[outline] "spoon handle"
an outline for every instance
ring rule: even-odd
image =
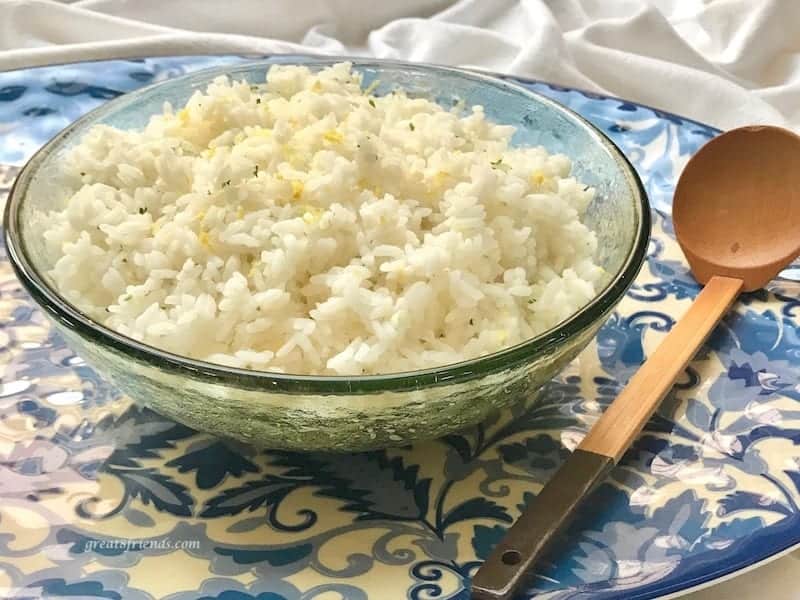
[[[643,428],[661,401],[721,319],[726,314],[741,290],[743,283],[740,279],[716,276],[710,279],[687,311],[673,327],[654,352],[634,375],[627,385],[590,430],[579,446],[582,450],[610,456],[616,464]]]
[[[683,317],[677,322],[652,355],[631,379],[625,388],[590,430],[582,442],[512,526],[474,576],[471,597],[475,600],[509,600],[524,582],[526,574],[542,556],[556,536],[563,530],[579,505],[622,456],[649,419],[694,355],[735,300],[743,285],[742,280],[725,277],[713,277],[707,283]]]

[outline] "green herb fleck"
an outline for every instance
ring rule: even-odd
[[[230,179],[223,182],[222,187],[227,187],[231,185],[231,181]]]
[[[138,212],[140,215],[144,215],[148,210],[147,207],[139,207]]]
[[[412,131],[416,130],[415,129],[415,127],[413,123],[411,122],[409,122],[409,129]]]
[[[471,318],[469,320],[469,325],[474,325],[474,320],[475,319]]]
[[[86,172],[80,172],[80,174],[82,177],[86,176]]]
[[[254,176],[258,176],[259,170],[259,165],[255,165],[254,168]]]
[[[493,168],[495,168],[499,167],[502,163],[502,158],[500,158],[495,161],[491,161],[490,164]]]
[[[261,98],[256,98],[256,104],[261,104]]]
[[[368,102],[369,102],[370,106],[372,106],[374,109],[376,106],[376,105],[373,99],[370,98]]]

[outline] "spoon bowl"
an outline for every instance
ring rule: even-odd
[[[800,251],[800,136],[781,128],[768,126],[751,126],[732,130],[715,138],[702,147],[686,166],[676,188],[673,204],[673,218],[677,239],[697,280],[704,285],[714,274],[743,280],[743,291],[750,291],[765,287]]]

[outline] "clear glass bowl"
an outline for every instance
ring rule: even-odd
[[[53,267],[46,255],[36,221],[37,214],[61,206],[68,192],[60,182],[59,166],[63,153],[98,122],[122,128],[139,128],[168,101],[178,107],[220,73],[255,83],[263,81],[267,70],[275,63],[303,63],[315,71],[340,60],[288,57],[277,57],[241,66],[210,69],[148,87],[113,100],[77,121],[44,146],[23,169],[10,195],[5,212],[5,235],[10,258],[21,282],[74,349],[130,397],[171,418],[195,428],[271,448],[349,451],[400,445],[416,440],[437,437],[481,421],[487,414],[530,395],[568,363],[585,347],[632,282],[643,261],[650,231],[649,208],[645,192],[632,166],[608,138],[580,117],[556,103],[513,84],[490,77],[447,68],[374,60],[353,60],[354,68],[364,74],[365,85],[378,79],[377,95],[402,87],[410,95],[433,99],[448,108],[463,99],[467,106],[482,104],[490,120],[517,127],[514,145],[539,145],[572,158],[576,177],[598,189],[585,219],[600,239],[598,260],[608,274],[602,290],[588,305],[544,334],[496,353],[465,362],[418,371],[370,376],[299,376],[230,368],[167,353],[116,333],[87,317],[58,294],[47,272]]]

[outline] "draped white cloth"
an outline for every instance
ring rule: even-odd
[[[800,0],[225,0],[0,0],[0,70],[92,59],[187,54],[305,52],[338,55],[364,55],[474,67],[526,76],[634,100],[725,128],[751,123],[770,123],[800,129]],[[757,599],[788,600],[796,597],[800,577],[796,553],[753,574],[694,595],[692,600]]]
[[[259,53],[309,51],[328,54],[368,55],[476,67],[522,75],[617,96],[662,108],[725,128],[753,122],[766,122],[800,128],[800,3],[796,0],[516,0],[83,0],[65,3],[51,0],[0,0],[0,70],[83,59],[190,53]]]

